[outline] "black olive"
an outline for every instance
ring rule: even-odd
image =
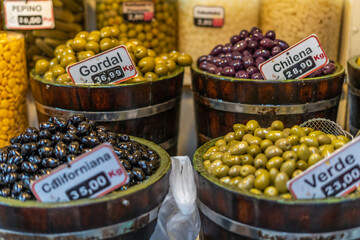
[[[24,143],[21,148],[21,154],[24,155],[30,155],[35,152],[37,151],[37,146],[35,142],[31,142],[27,143]]]
[[[51,136],[51,140],[53,143],[54,144],[59,143],[57,142],[63,141],[63,140],[65,136],[65,134],[61,132],[56,132],[55,134]]]
[[[85,136],[84,136],[81,141],[82,141],[83,144],[91,148],[95,146],[99,145],[99,143],[100,143],[98,138],[97,137]]]
[[[27,173],[21,172],[23,173],[18,174],[18,178],[16,178],[20,181],[25,181],[23,180],[28,179],[32,177]]]
[[[46,168],[54,168],[58,166],[59,164],[60,166],[60,161],[52,157],[47,157],[49,158],[43,158],[41,162],[42,166]]]
[[[21,155],[19,151],[13,149],[9,149],[8,153],[8,157],[7,155],[8,159],[13,156],[20,155]]]
[[[8,158],[9,148],[7,147],[3,147],[5,148],[1,148],[0,151],[0,163],[4,163],[7,162]]]
[[[151,170],[149,166],[149,163],[147,161],[143,160],[139,160],[137,163],[137,166],[141,168],[143,170],[146,175],[150,175],[151,174]]]
[[[8,164],[13,164],[19,166],[23,161],[23,157],[18,155],[14,156],[13,156],[8,160]]]
[[[14,137],[10,139],[10,142],[11,144],[16,143],[21,143],[22,142],[22,138],[21,134],[19,135]]]
[[[134,178],[134,172],[133,174],[132,170],[126,170],[127,173],[130,179]]]
[[[132,169],[132,172],[134,176],[133,180],[134,179],[135,179],[139,181],[141,181],[145,179],[145,174],[143,170],[139,168],[136,168],[136,167]]]
[[[8,149],[14,149],[14,150],[22,152],[21,151],[21,149],[22,143],[14,143],[8,147],[10,148]]]
[[[134,156],[134,155],[129,153],[126,157],[131,164],[136,165],[136,163],[137,163],[139,159]]]
[[[107,137],[106,133],[99,131],[97,133],[97,138],[98,136],[99,140],[101,143],[107,141]]]
[[[143,159],[148,160],[149,160],[149,158],[150,154],[144,149],[145,150],[141,151],[142,153]]]
[[[29,177],[31,178],[25,178],[22,180],[24,188],[29,189],[30,189],[30,186],[33,181],[34,181],[33,177]]]
[[[39,138],[42,139],[50,139],[52,135],[50,131],[48,130],[41,130],[39,133]]]
[[[12,188],[12,193],[16,195],[20,194],[20,193],[23,191],[24,187],[22,182],[15,182]]]
[[[142,152],[138,150],[135,150],[133,154],[136,159],[141,159],[143,156]]]
[[[22,138],[24,143],[35,142],[37,142],[39,138],[39,137],[38,133],[24,133],[23,135],[22,133]]]
[[[126,185],[124,185],[119,188],[120,191],[127,190],[129,186],[128,184]]]
[[[5,197],[9,197],[11,195],[11,191],[10,188],[4,188],[0,189],[0,196]]]
[[[39,124],[40,131],[41,130],[47,130],[51,132],[54,132],[56,129],[55,123],[54,125],[52,122],[43,122]]]
[[[160,165],[160,161],[158,160],[150,160],[149,163],[149,167],[152,172],[157,169]]]
[[[93,131],[91,131],[88,135],[88,136],[93,137],[98,137],[98,136],[97,132]]]
[[[90,128],[91,128],[89,123],[87,122],[82,122],[78,125],[77,130],[77,134],[82,136],[84,135],[88,135],[89,131],[90,133]]]
[[[109,131],[107,132],[106,132],[108,139],[112,139],[116,140],[117,136],[114,132]]]
[[[57,129],[57,130],[61,131],[65,131],[67,128],[68,122],[65,118],[61,117],[54,117],[52,120],[51,118],[52,122],[53,123],[54,123]]]
[[[19,194],[16,199],[21,200],[19,201],[24,201],[32,199],[32,195],[30,195],[30,194],[26,192],[23,192]]]
[[[153,150],[149,148],[146,149],[150,155],[154,154],[157,155],[157,153]]]
[[[54,151],[53,147],[40,147],[42,148],[38,149],[38,155],[41,157],[39,158],[50,157],[54,155]]]
[[[41,163],[41,159],[40,156],[36,155],[31,155],[33,156],[29,156],[27,160],[29,162],[35,164],[39,164]]]
[[[102,131],[100,132],[106,132],[107,130],[104,126],[98,125],[100,126],[96,126],[97,133],[98,132]]]
[[[0,169],[1,173],[5,173],[7,168],[7,163],[0,163]]]
[[[63,141],[67,143],[69,143],[73,141],[80,141],[80,138],[75,134],[77,133],[73,133],[68,131],[64,136],[64,137]]]
[[[67,152],[66,148],[60,145],[58,145],[55,147],[54,154],[55,158],[56,158],[60,160],[64,159],[66,157],[67,153]]]
[[[120,158],[124,158],[126,155],[126,151],[117,147],[114,146],[113,149],[116,155]]]
[[[129,150],[129,146],[128,143],[122,142],[117,145],[120,149]]]
[[[113,147],[114,146],[116,145],[116,140],[114,139],[108,139],[106,142],[110,143]]]
[[[130,140],[130,139],[129,135],[125,134],[120,134],[119,139],[120,137],[120,141],[125,142],[131,141]]]
[[[29,173],[34,173],[39,169],[38,165],[30,162],[23,162],[21,165],[21,169],[26,172]]]
[[[67,125],[68,131],[73,130],[75,130],[75,134],[77,129],[76,126],[73,125],[68,123],[68,127]]]
[[[148,153],[150,154],[149,158],[149,162],[150,161],[159,159],[159,156],[157,154],[151,153],[150,153],[148,149]]]
[[[95,121],[91,120],[88,121],[92,129],[92,130],[96,130],[97,124]]]
[[[90,148],[84,148],[82,151],[82,153],[86,153],[92,151],[92,149]]]
[[[120,159],[120,161],[125,168],[126,170],[130,170],[132,167],[132,166],[128,160],[124,159]]]
[[[11,173],[9,173],[5,175],[4,179],[4,183],[7,184],[11,184],[16,181],[18,174],[13,172]]]
[[[37,133],[40,131],[35,127],[29,127],[27,128],[26,128],[25,132],[28,133]]]
[[[62,141],[58,142],[55,146],[59,146],[65,148],[66,151],[67,149],[67,145],[63,142]]]
[[[44,169],[40,169],[38,170],[38,174],[42,175],[46,175],[51,173],[52,169],[46,168]]]
[[[69,162],[73,161],[76,157],[75,155],[71,154],[70,154],[66,156],[66,161]]]
[[[51,140],[47,139],[40,139],[37,143],[38,148],[45,147],[51,147],[52,145],[52,144]]]
[[[72,142],[68,145],[68,149],[69,153],[76,155],[79,155],[81,153],[80,146],[79,142],[75,141],[73,142]]]
[[[77,126],[82,122],[87,121],[87,118],[85,116],[81,115],[74,115],[70,118],[69,123],[76,126]]]

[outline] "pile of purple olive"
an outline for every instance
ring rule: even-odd
[[[250,32],[246,30],[242,30],[239,35],[235,35],[230,38],[230,43],[215,46],[209,55],[203,55],[197,60],[197,64],[200,69],[210,73],[221,76],[232,77],[243,79],[255,79],[262,80],[264,79],[258,68],[259,65],[269,59],[290,47],[285,41],[276,38],[275,31],[267,31],[264,36],[262,30],[256,27],[253,27]],[[317,77],[333,73],[336,69],[334,62],[330,61],[327,65],[307,76],[308,77]]]
[[[104,142],[110,143],[126,170],[130,178],[130,182],[126,185],[122,186],[119,190],[124,190],[133,185],[140,183],[154,173],[160,165],[160,159],[158,154],[147,146],[135,141],[131,140],[129,136],[125,134],[118,134],[108,130],[103,126],[97,126],[96,121],[88,120],[85,116],[79,115],[75,115],[67,119],[60,117],[52,117],[46,122],[39,123],[39,129],[32,127],[27,128],[23,133],[15,137],[10,140],[11,145],[0,149],[0,196],[16,199],[23,201],[33,199],[35,199],[30,189],[31,182],[49,173],[55,168],[62,164],[66,164],[74,160],[76,156],[89,151],[94,147]]]

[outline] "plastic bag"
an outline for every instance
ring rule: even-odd
[[[178,156],[174,157],[171,157],[172,161],[172,167],[170,175],[170,187],[169,192],[165,198],[159,211],[157,223],[155,230],[150,239],[153,240],[195,240],[199,234],[200,228],[200,218],[196,203],[196,186],[194,180],[194,175],[192,166],[189,157],[185,156]]]

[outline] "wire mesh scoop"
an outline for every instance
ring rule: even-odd
[[[316,118],[305,121],[304,123],[300,124],[300,127],[310,127],[316,130],[322,131],[327,134],[332,134],[336,136],[343,135],[350,139],[351,141],[353,138],[353,137],[350,133],[346,131],[338,124],[330,120],[323,118]]]

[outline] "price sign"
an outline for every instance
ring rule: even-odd
[[[117,83],[125,81],[133,77],[136,77],[138,73],[134,64],[125,46],[121,45],[121,46],[116,47],[74,64],[67,67],[67,71],[75,84],[104,84]]]
[[[52,171],[50,174],[40,178],[31,184],[31,190],[36,198],[38,200],[42,202],[58,202],[76,200],[83,198],[92,198],[104,195],[122,186],[129,182],[129,177],[125,169],[114,152],[111,145],[107,143],[103,143],[95,148],[91,151],[79,156],[68,165],[62,165]]]
[[[123,17],[125,21],[136,22],[148,22],[153,20],[154,16],[154,3],[151,1],[140,1],[136,2],[130,1],[124,1],[122,5]]]
[[[301,174],[287,182],[287,186],[293,197],[297,199],[310,199],[343,196],[353,191],[360,186],[360,138],[356,138],[352,142],[337,150],[330,156],[322,160],[309,168]]]
[[[313,34],[287,49],[279,54],[259,65],[259,69],[264,78],[264,79],[275,80],[301,79],[307,76],[327,64],[329,60],[324,51],[316,35]]]
[[[55,27],[54,15],[53,10],[53,5],[51,0],[29,0],[25,1],[11,0],[4,0],[4,5],[5,27],[8,29],[16,29],[20,30],[22,29],[27,30],[36,29],[51,29]]]
[[[224,22],[225,15],[225,11],[223,7],[219,7],[215,6],[216,7],[200,6],[196,6],[195,5],[193,15],[194,13],[194,22],[195,26],[202,27],[209,27],[220,28],[223,26]]]

